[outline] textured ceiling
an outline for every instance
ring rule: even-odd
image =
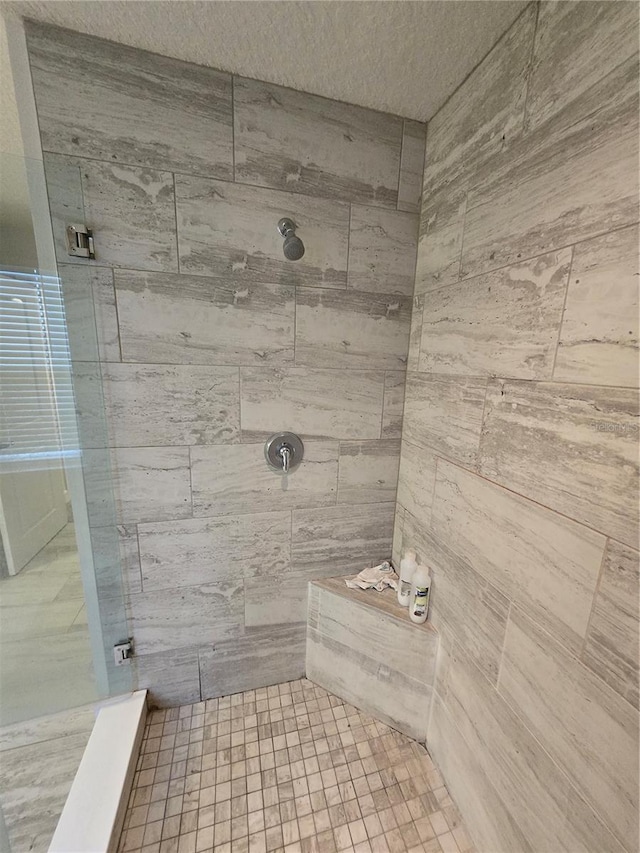
[[[171,0],[97,0],[87,1],[16,0],[1,5],[14,13],[93,34],[152,51],[341,100],[424,120],[432,116],[507,28],[525,4],[516,0],[365,0],[217,0],[194,2]]]

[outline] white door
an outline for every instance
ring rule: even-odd
[[[49,470],[20,470],[0,474],[0,532],[9,574],[17,574],[67,523],[64,474],[60,467]]]

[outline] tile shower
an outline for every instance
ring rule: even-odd
[[[531,4],[426,127],[417,122],[222,73],[40,24],[26,25],[57,255],[69,306],[90,265],[101,361],[83,356],[82,341],[71,342],[90,517],[96,536],[105,526],[103,461],[111,461],[137,682],[154,704],[122,842],[125,850],[250,849],[248,828],[233,839],[232,818],[244,827],[256,757],[274,754],[260,763],[261,820],[254,849],[466,851],[470,844],[455,812],[431,819],[448,799],[441,772],[477,848],[488,853],[550,850],[631,853],[637,849],[638,780],[637,257],[638,63],[637,8],[633,3]],[[308,581],[352,572],[411,545],[434,570],[432,617],[440,642],[427,736],[429,753],[304,679]],[[264,798],[280,768],[304,762],[298,786],[325,796],[330,785],[308,789],[326,739],[345,734],[343,719],[368,738],[335,744],[331,773],[346,765],[355,792],[361,741],[388,763],[364,774],[396,773],[382,787],[402,786],[410,765],[425,788],[406,821],[377,802],[368,815],[358,793],[350,819],[305,831],[309,817],[283,796],[268,828]],[[300,433],[306,459],[286,485],[264,465],[263,441],[282,428]],[[96,261],[74,263],[64,249],[64,225],[87,220],[96,235]],[[285,214],[295,220],[307,250],[301,262],[285,262],[276,224]],[[237,814],[216,820],[217,785],[233,784],[231,751],[240,747]],[[92,419],[102,396],[108,419],[109,447],[102,445]],[[377,832],[385,808],[396,822]],[[219,844],[207,830],[224,823]],[[151,797],[156,776],[166,795]],[[266,716],[253,724],[254,702]]]

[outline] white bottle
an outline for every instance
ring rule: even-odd
[[[416,551],[407,548],[401,560],[397,595],[398,601],[402,606],[408,606],[410,601],[411,587],[411,583],[413,575],[417,567],[416,558]]]
[[[431,579],[427,567],[422,565],[418,565],[413,575],[411,587],[409,610],[409,614],[411,621],[420,624],[424,623],[427,619],[430,593]]]

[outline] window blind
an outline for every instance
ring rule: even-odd
[[[0,462],[17,462],[57,460],[66,455],[78,455],[78,440],[74,398],[71,380],[69,344],[60,281],[57,276],[42,274],[36,270],[2,269],[0,273]]]

